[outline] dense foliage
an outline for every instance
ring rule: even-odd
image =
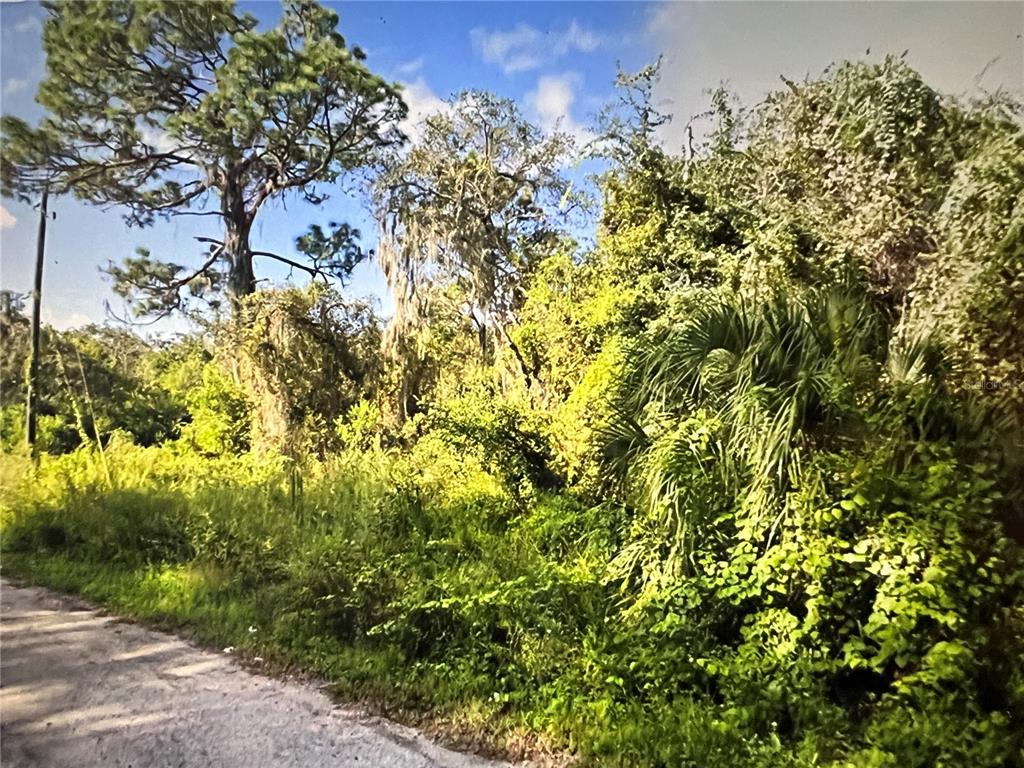
[[[722,92],[712,99],[713,128],[691,153],[675,157],[655,140],[668,124],[649,103],[654,68],[621,80],[626,96],[606,121],[596,246],[577,247],[561,217],[569,189],[556,164],[565,146],[545,143],[509,104],[477,94],[456,98],[383,173],[378,194],[394,288],[416,306],[386,329],[369,308],[321,286],[259,290],[226,319],[186,339],[160,346],[102,328],[47,335],[45,365],[60,373],[44,398],[53,424],[38,468],[12,453],[5,461],[2,515],[5,567],[276,661],[312,667],[335,681],[341,693],[432,716],[456,736],[482,732],[509,752],[575,756],[588,764],[667,766],[1024,767],[1024,257],[1024,136],[1021,107],[998,95],[968,104],[937,93],[899,59],[879,64],[847,63],[744,109]],[[4,445],[13,445],[25,322],[5,317]]]

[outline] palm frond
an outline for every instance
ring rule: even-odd
[[[615,420],[607,435],[606,453],[619,459],[609,465],[628,480],[623,485],[646,520],[655,522],[671,557],[687,563],[694,543],[728,505],[708,505],[699,498],[696,488],[713,482],[720,497],[742,500],[742,524],[770,543],[785,514],[785,492],[801,481],[801,453],[809,444],[808,436],[825,423],[836,424],[851,410],[851,394],[868,377],[877,376],[880,320],[875,309],[857,292],[829,290],[797,297],[781,294],[755,305],[740,296],[697,308],[685,321],[635,342],[631,369],[622,389]],[[715,425],[711,431],[701,431],[701,424]]]

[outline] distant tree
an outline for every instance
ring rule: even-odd
[[[633,165],[644,160],[649,153],[662,151],[657,140],[657,131],[671,122],[672,116],[659,110],[655,100],[654,91],[659,81],[662,61],[660,56],[654,64],[648,65],[635,72],[619,69],[615,79],[616,94],[614,100],[603,109],[597,120],[597,140],[590,144],[590,153],[610,159],[619,166]],[[687,126],[688,136],[692,134]]]
[[[23,400],[25,393],[25,364],[28,356],[30,325],[29,319],[24,313],[24,301],[23,296],[8,290],[1,290],[0,295],[0,408],[5,408]]]
[[[413,332],[431,315],[426,300],[440,286],[452,286],[477,332],[481,353],[486,357],[493,348],[509,347],[528,380],[532,368],[522,357],[508,332],[524,299],[523,289],[530,272],[565,238],[567,213],[579,202],[562,170],[572,148],[570,138],[558,133],[547,136],[523,118],[513,102],[481,91],[467,91],[452,99],[447,109],[424,119],[421,136],[406,154],[396,157],[376,181],[375,201],[382,230],[380,258],[397,306],[390,333],[393,340]]]
[[[156,444],[175,437],[187,416],[183,398],[172,392],[162,382],[158,366],[160,350],[156,343],[146,341],[127,329],[92,325],[60,332],[46,325],[42,330],[42,351],[36,396],[38,423],[38,450],[60,454],[97,438],[106,441],[113,432],[119,430],[130,434],[135,442],[142,445]],[[24,404],[28,382],[23,374],[30,348],[30,327],[27,318],[15,316],[12,322],[0,318],[0,446],[7,450],[21,442],[25,422]]]
[[[138,314],[164,313],[183,306],[187,298],[224,288],[236,300],[255,291],[254,256],[272,258],[315,276],[346,274],[352,267],[352,230],[341,228],[314,241],[337,248],[305,251],[309,258],[301,262],[250,248],[250,232],[257,215],[266,202],[293,192],[314,203],[326,199],[322,187],[374,161],[379,151],[403,141],[396,124],[407,114],[397,87],[368,70],[362,50],[349,47],[337,31],[338,15],[310,1],[288,2],[276,27],[260,32],[252,15],[236,13],[231,2],[110,1],[45,3],[49,16],[42,34],[48,69],[36,99],[49,112],[36,130],[13,116],[2,118],[5,192],[30,189],[55,176],[91,203],[125,205],[129,224],[145,227],[159,216],[198,215],[219,217],[223,227],[220,239],[202,238],[210,246],[198,268],[158,261],[144,251],[111,269],[118,293],[135,300]],[[204,205],[212,194],[217,205]]]

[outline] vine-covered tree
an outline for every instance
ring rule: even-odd
[[[338,15],[308,0],[287,3],[277,26],[260,32],[252,15],[236,13],[231,2],[110,1],[48,3],[43,36],[48,72],[36,99],[49,112],[35,130],[11,115],[2,118],[5,189],[30,189],[55,175],[87,201],[126,206],[129,225],[146,226],[159,216],[200,215],[222,219],[222,237],[202,239],[210,248],[197,268],[157,261],[144,252],[111,269],[118,293],[137,300],[139,313],[158,313],[182,307],[186,297],[225,287],[235,300],[255,291],[254,257],[275,259],[316,276],[344,273],[351,268],[351,230],[314,239],[321,245],[340,240],[339,248],[306,250],[308,261],[298,262],[250,247],[250,231],[259,212],[267,202],[293,192],[314,203],[325,199],[324,186],[374,161],[380,151],[403,141],[397,124],[407,112],[397,87],[368,70],[362,50],[348,46],[337,29]]]
[[[572,148],[570,137],[559,133],[547,136],[523,118],[513,102],[485,92],[468,91],[453,98],[446,109],[424,119],[421,137],[408,152],[394,159],[376,181],[375,200],[382,231],[379,257],[395,299],[396,310],[390,331],[392,341],[398,344],[431,316],[425,300],[441,286],[451,286],[478,335],[481,352],[486,358],[496,348],[509,347],[527,380],[532,372],[508,332],[524,299],[523,288],[532,269],[564,239],[567,215],[579,202],[562,170]]]

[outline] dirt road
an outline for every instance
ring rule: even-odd
[[[43,768],[225,768],[358,766],[362,768],[494,767],[500,764],[442,749],[414,731],[376,718],[363,717],[335,708],[327,697],[313,687],[250,674],[226,654],[200,650],[177,638],[103,616],[76,601],[38,588],[21,588],[2,581],[0,591],[0,761],[5,768],[36,766]]]

